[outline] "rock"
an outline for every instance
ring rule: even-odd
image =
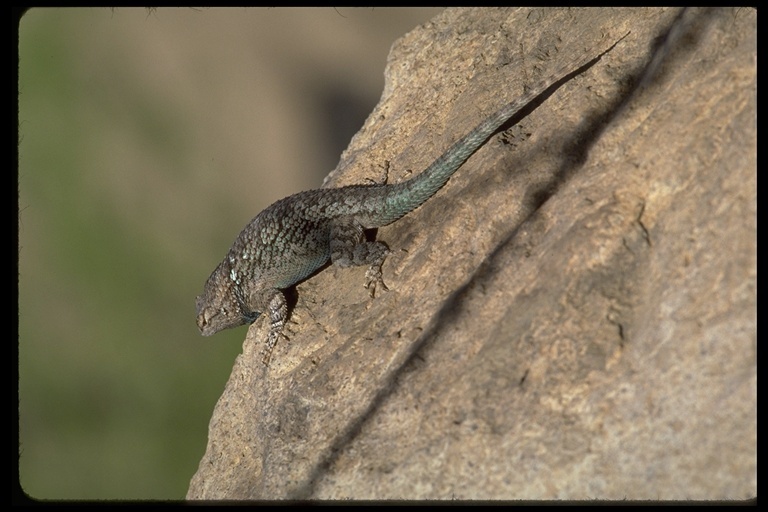
[[[251,328],[211,420],[208,447],[188,490],[188,499],[745,499],[756,496],[756,17],[754,9],[481,9],[451,9],[397,41],[391,50],[382,100],[344,154],[327,185],[336,186],[376,179],[388,161],[390,183],[420,171],[493,110],[572,57],[632,32],[598,63],[562,84],[515,126],[491,138],[429,202],[376,235],[393,249],[382,270],[390,290],[371,300],[363,286],[365,269],[327,269],[298,286],[288,340],[278,343],[268,369],[260,361],[268,323],[260,319]]]

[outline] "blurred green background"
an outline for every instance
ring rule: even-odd
[[[439,9],[243,9],[32,9],[19,21],[19,477],[23,492],[36,499],[182,499],[206,447],[208,421],[244,339],[246,327],[202,338],[194,323],[194,298],[241,228],[260,210],[287,194],[319,185],[381,94],[386,56],[394,40],[438,13]]]

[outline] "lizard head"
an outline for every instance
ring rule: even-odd
[[[259,314],[249,314],[242,309],[241,302],[237,296],[237,289],[222,263],[211,275],[206,282],[203,293],[196,298],[196,322],[203,336],[210,336],[222,330],[253,322]]]

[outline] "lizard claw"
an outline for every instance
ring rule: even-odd
[[[388,288],[383,281],[381,267],[379,266],[373,266],[366,271],[366,281],[364,286],[368,289],[370,297],[374,298],[376,289],[379,288],[387,292]]]
[[[284,333],[280,332],[273,336],[271,332],[267,344],[264,351],[262,362],[265,366],[269,366],[270,361],[273,350],[278,340],[281,338],[288,342],[289,339]]]

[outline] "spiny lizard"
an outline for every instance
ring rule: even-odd
[[[381,267],[389,250],[383,242],[365,240],[364,231],[390,224],[418,207],[438,191],[456,170],[508,120],[541,94],[595,62],[616,45],[623,37],[601,53],[583,56],[564,66],[517,99],[507,104],[455,143],[420,174],[402,183],[359,185],[305,191],[278,201],[257,215],[240,233],[224,259],[215,269],[205,284],[203,293],[196,298],[197,324],[203,336],[209,336],[222,330],[254,322],[262,312],[269,312],[270,326],[263,362],[268,365],[272,351],[282,332],[288,316],[287,302],[283,290],[305,279],[329,260],[340,267],[368,265],[365,285],[373,297],[376,287],[384,288]]]

